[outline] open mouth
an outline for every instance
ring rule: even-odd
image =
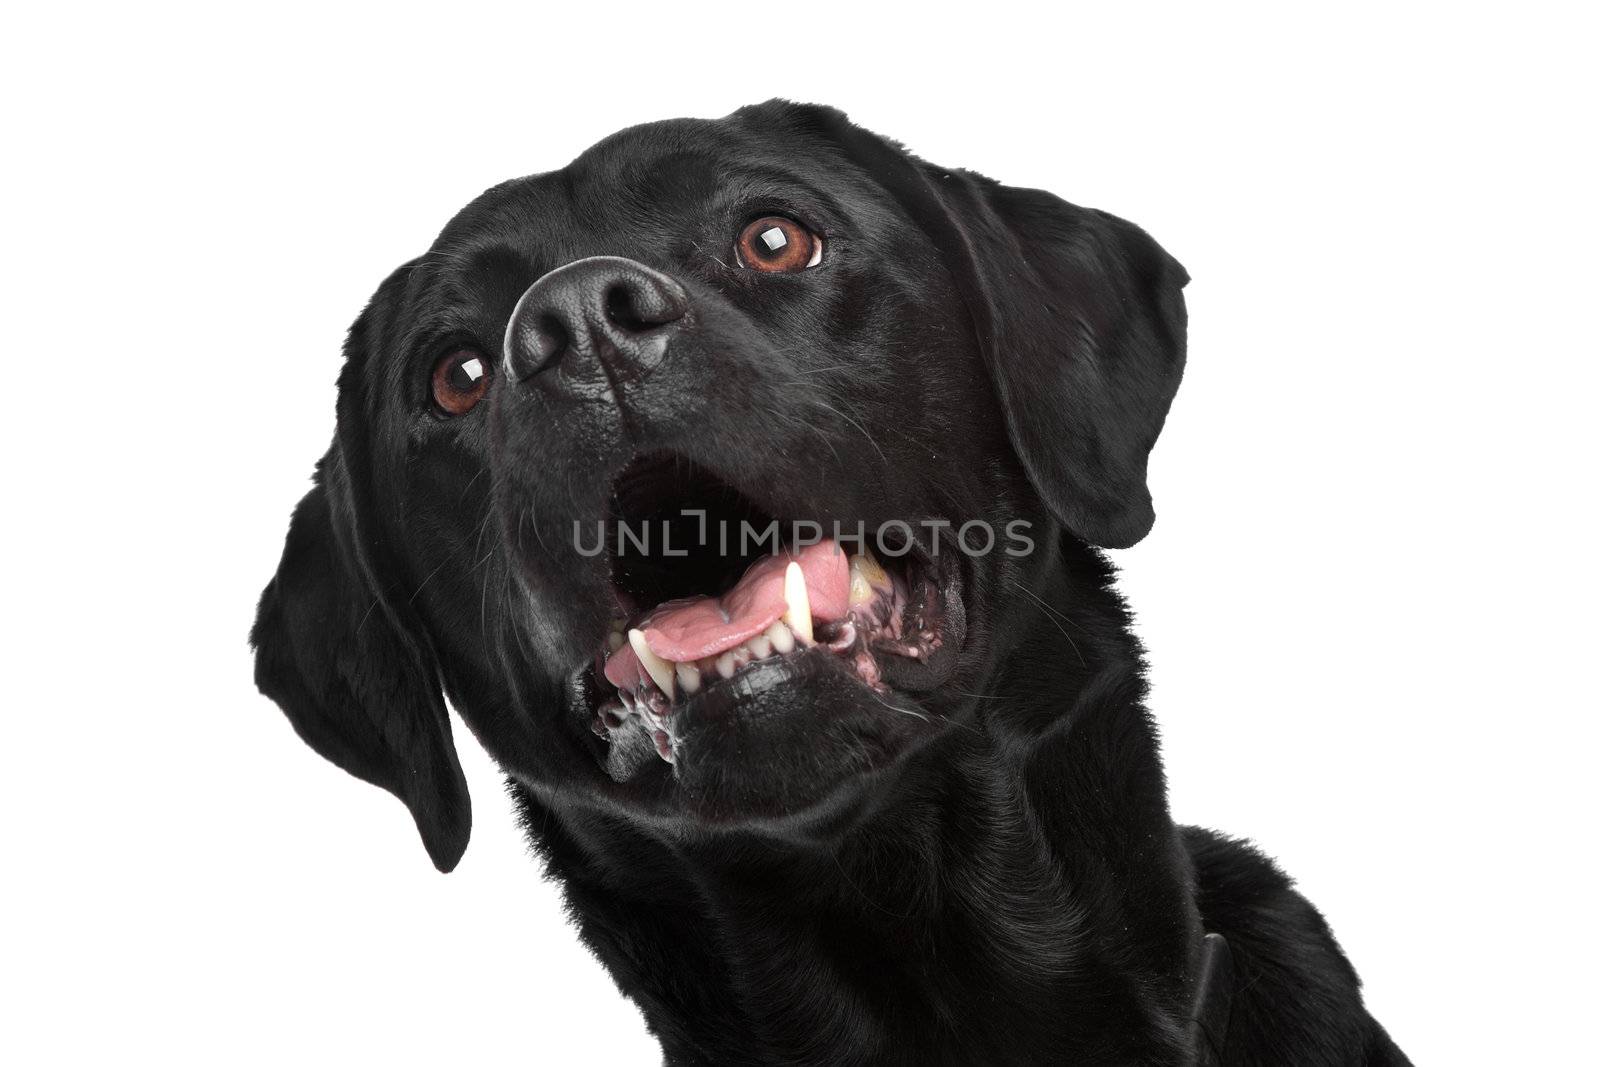
[[[614,483],[612,522],[605,533],[618,609],[605,645],[595,656],[596,704],[591,728],[616,749],[641,749],[645,741],[668,764],[677,761],[689,721],[701,722],[774,688],[802,686],[828,670],[854,679],[868,691],[886,696],[898,679],[927,680],[929,663],[944,659],[952,569],[915,542],[906,523],[878,529],[819,530],[817,524],[780,521],[705,470],[673,456],[654,456],[633,462]]]

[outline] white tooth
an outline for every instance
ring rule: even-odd
[[[864,554],[859,554],[851,557],[849,604],[854,606],[867,601],[873,597],[876,588],[887,588],[890,583],[887,575],[874,559]]]
[[[608,641],[609,649],[614,652],[620,648],[624,643],[626,639],[623,633],[619,631],[614,631],[609,634]]]
[[[792,651],[796,645],[793,634],[783,621],[777,620],[766,631],[765,636],[770,640],[773,650],[779,654],[785,654]]]
[[[747,645],[754,659],[763,659],[771,655],[773,650],[772,641],[764,634],[758,634],[748,640]]]
[[[782,617],[782,621],[786,623],[801,643],[810,644],[814,641],[809,595],[802,570],[797,561],[791,561],[785,570],[784,593],[788,609]]]
[[[749,663],[754,657],[747,645],[740,645],[731,650],[736,666],[741,667]]]
[[[725,679],[731,678],[739,668],[732,651],[728,651],[721,654],[716,661],[716,668],[720,676]]]
[[[701,674],[697,667],[689,663],[677,663],[675,669],[676,677],[678,682],[686,693],[693,694],[701,688]]]
[[[628,632],[628,639],[642,665],[655,683],[670,700],[674,696],[675,690],[673,664],[657,655],[649,648],[642,630],[633,629]]]

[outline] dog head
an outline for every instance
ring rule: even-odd
[[[1143,231],[1110,215],[923,162],[830,109],[773,102],[715,121],[670,121],[627,130],[596,145],[565,169],[492,188],[451,221],[428,253],[390,275],[349,333],[339,387],[337,432],[312,490],[295,511],[280,568],[263,595],[254,633],[258,683],[322,755],[407,802],[435,864],[449,870],[466,847],[471,811],[442,693],[507,771],[532,788],[693,833],[736,828],[813,832],[846,818],[964,717],[1013,644],[1010,591],[1060,563],[1061,544],[1132,545],[1153,523],[1145,465],[1183,371],[1185,272]]]

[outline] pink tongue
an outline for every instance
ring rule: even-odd
[[[830,622],[844,619],[848,611],[849,567],[847,555],[830,539],[800,550],[762,558],[748,569],[734,588],[720,598],[704,596],[673,600],[660,605],[639,624],[649,648],[660,657],[678,662],[692,662],[725,652],[764,631],[787,610],[783,586],[788,562],[797,561],[805,578],[813,621]],[[631,645],[625,644],[607,658],[604,675],[619,688],[633,688],[644,674]]]

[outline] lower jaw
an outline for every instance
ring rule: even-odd
[[[607,767],[615,778],[636,772],[640,753],[650,752],[668,764],[677,764],[682,740],[691,732],[702,735],[708,730],[733,729],[752,712],[759,715],[763,705],[781,697],[789,712],[814,714],[824,709],[795,707],[822,701],[823,682],[837,699],[837,686],[849,686],[864,703],[888,706],[893,693],[881,679],[880,660],[894,653],[870,649],[862,638],[848,630],[805,647],[742,665],[732,677],[717,680],[697,692],[666,703],[658,690],[621,696],[624,704],[609,699],[594,716],[592,731],[608,743]]]
[[[681,704],[676,710],[674,761],[663,761],[642,725],[633,725],[596,744],[595,751],[605,781],[594,800],[617,814],[677,835],[687,832],[777,834],[787,840],[827,840],[873,808],[862,804],[879,795],[886,778],[912,766],[911,756],[943,732],[947,717],[921,700],[894,689],[875,690],[863,685],[846,664],[822,647],[812,647],[779,660],[752,664],[736,677]]]
[[[823,645],[815,645],[783,656],[752,662],[740,670],[733,678],[722,681],[694,695],[674,708],[674,715],[683,721],[705,722],[734,715],[738,708],[781,686],[797,688],[829,672],[841,673],[846,667],[836,654]]]

